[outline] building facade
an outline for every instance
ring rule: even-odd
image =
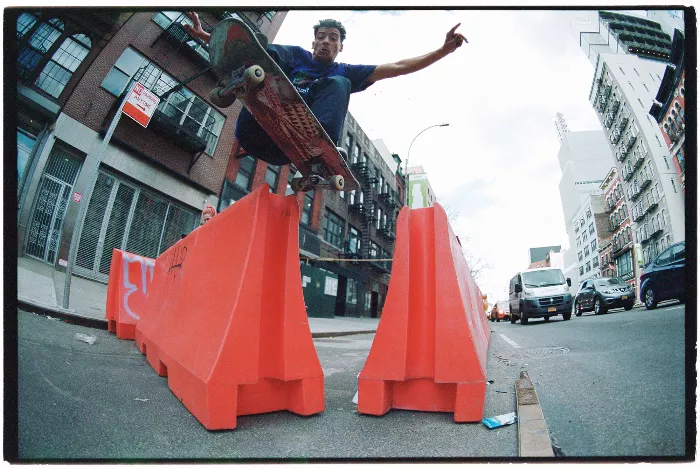
[[[79,232],[74,273],[98,281],[107,282],[113,247],[154,258],[198,225],[202,208],[208,202],[217,204],[224,175],[234,144],[233,128],[241,105],[219,110],[208,102],[209,91],[218,80],[209,67],[207,45],[188,36],[182,24],[191,22],[184,12],[62,9],[16,11],[16,39],[18,139],[18,246],[21,254],[64,270],[74,229]],[[137,81],[161,98],[160,103],[147,128],[117,113],[123,98]],[[228,15],[238,15],[252,27],[273,39],[286,13],[269,12],[236,12],[211,10],[200,15],[206,30]],[[104,136],[113,122],[116,126],[109,144],[102,149]],[[77,220],[79,204],[88,204],[84,223]],[[100,161],[96,180],[89,180],[95,161]],[[90,201],[81,197],[93,186]]]
[[[685,119],[685,40],[684,36],[679,30],[675,30],[673,37],[671,57],[671,64],[667,65],[657,94],[649,112],[659,124],[661,132],[668,147],[673,160],[673,164],[680,179],[682,193],[685,195],[685,170],[686,162],[685,139],[686,130]]]
[[[308,316],[317,317],[347,316],[352,317],[379,317],[386,297],[395,237],[396,218],[401,207],[402,180],[388,165],[352,115],[348,113],[344,126],[342,144],[348,152],[351,168],[361,184],[361,189],[347,192],[316,190],[297,194],[301,209],[299,236],[302,281]],[[289,166],[271,165],[246,153],[245,149],[237,147],[226,174],[219,208],[222,210],[261,185],[268,184],[272,191],[280,195],[292,195],[290,181],[296,171]]]
[[[436,197],[428,178],[429,177],[421,165],[407,168],[408,188],[408,206],[411,208],[421,208],[432,207],[436,201]]]
[[[581,47],[595,68],[594,77],[589,98],[601,122],[615,160],[615,165],[621,180],[625,202],[631,213],[633,241],[640,244],[642,265],[646,265],[663,249],[670,244],[685,239],[685,218],[684,201],[678,172],[671,165],[672,158],[659,125],[648,113],[661,86],[667,64],[673,61],[672,40],[669,34],[673,21],[658,22],[647,17],[601,11],[589,13],[589,22],[572,22],[572,28]]]
[[[643,264],[647,265],[659,252],[672,243],[685,239],[685,222],[684,203],[678,174],[670,163],[671,157],[658,125],[647,112],[656,94],[665,66],[662,62],[641,59],[633,55],[613,54],[600,54],[600,60],[597,67],[590,99],[607,135],[619,174],[627,205],[630,209],[633,223],[634,241],[641,243]]]

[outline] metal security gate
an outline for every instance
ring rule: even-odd
[[[178,240],[197,226],[200,217],[193,211],[185,209],[134,184],[126,182],[106,172],[100,172],[89,203],[84,224],[81,231],[75,267],[76,274],[104,282],[108,280],[113,248],[122,249],[128,252],[148,257],[155,258]]]
[[[62,232],[64,216],[75,181],[82,164],[80,160],[65,149],[56,144],[53,148],[49,157],[46,168],[40,182],[25,248],[25,254],[51,264],[55,263],[59,240]]]

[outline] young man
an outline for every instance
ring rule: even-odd
[[[267,51],[285,73],[333,141],[339,143],[351,93],[362,91],[376,81],[408,74],[423,69],[453,52],[467,40],[463,35],[455,32],[460,23],[448,31],[444,44],[439,48],[421,56],[381,65],[350,65],[334,61],[342,50],[346,32],[341,22],[326,18],[314,26],[314,36],[311,53],[298,46],[267,45]],[[276,165],[286,165],[290,161],[244,107],[239,116],[236,127],[236,136],[243,148],[253,156]],[[187,12],[194,26],[184,26],[192,36],[208,42],[211,35],[203,30],[198,15],[193,12]]]

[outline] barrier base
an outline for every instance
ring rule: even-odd
[[[398,381],[365,379],[359,378],[358,383],[358,412],[378,416],[383,415],[393,408],[394,409],[434,412],[454,412],[454,422],[478,422],[482,420],[485,400],[486,382],[470,383],[437,383],[428,378],[421,378]]]

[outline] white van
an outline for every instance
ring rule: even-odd
[[[545,321],[549,321],[550,317],[562,314],[564,320],[570,320],[572,309],[572,296],[570,291],[571,279],[565,278],[560,268],[539,268],[521,271],[511,279],[509,289],[509,307],[511,323],[515,323],[518,318],[523,325],[527,323],[530,318],[544,318]]]

